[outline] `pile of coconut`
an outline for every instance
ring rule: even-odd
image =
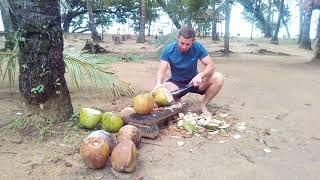
[[[95,129],[99,128],[102,130],[93,131],[83,141],[80,148],[80,155],[86,166],[93,169],[97,169],[105,167],[110,155],[111,157],[111,164],[114,169],[120,172],[132,172],[136,169],[137,150],[141,141],[141,133],[139,129],[131,125],[124,125],[123,119],[134,113],[145,115],[151,113],[155,105],[160,106],[168,106],[172,104],[173,98],[170,92],[165,87],[160,87],[152,93],[141,93],[133,98],[133,108],[131,107],[124,108],[119,114],[112,112],[108,112],[102,113],[101,111],[89,108],[81,108],[79,112],[79,123],[80,127],[88,129]]]
[[[127,125],[122,127],[119,131],[117,135],[107,132],[103,130],[99,130],[91,132],[88,137],[85,138],[81,145],[80,150],[80,155],[86,166],[93,169],[97,169],[105,167],[110,155],[112,167],[117,171],[122,172],[132,172],[136,169],[137,149],[140,145],[141,139],[141,133],[135,126]]]

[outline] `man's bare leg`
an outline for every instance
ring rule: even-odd
[[[211,114],[207,108],[208,103],[218,94],[222,87],[224,81],[224,77],[221,73],[217,72],[216,71],[213,75],[206,79],[204,79],[204,83],[199,87],[200,89],[201,90],[206,89],[206,93],[201,104],[201,107],[202,113],[207,114]]]
[[[178,89],[179,89],[179,87],[173,83],[171,82],[165,82],[164,85],[170,92],[172,92]],[[181,98],[175,99],[177,98],[173,99],[177,102],[180,102]]]

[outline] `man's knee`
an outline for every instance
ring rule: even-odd
[[[215,72],[212,76],[212,80],[213,80],[212,84],[216,84],[217,85],[222,86],[224,82],[224,78],[223,74],[219,72]]]
[[[198,88],[201,90],[205,90],[209,88],[209,87],[213,85],[214,86],[220,87],[222,86],[224,81],[224,77],[223,74],[219,73],[220,72],[216,72],[211,75],[211,76],[206,79],[204,84]]]

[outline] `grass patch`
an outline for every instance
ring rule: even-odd
[[[37,139],[41,142],[43,142],[46,138],[47,137],[51,135],[52,134],[52,130],[54,126],[55,122],[54,120],[49,119],[45,120],[47,121],[41,122],[35,125],[37,132]]]
[[[16,119],[15,121],[10,124],[9,128],[12,129],[22,129],[26,127],[30,122],[28,120],[21,118]]]
[[[90,133],[84,130],[80,129],[79,124],[79,111],[78,111],[74,113],[70,119],[66,124],[66,127],[62,142],[63,141],[66,144],[74,145],[80,141]]]

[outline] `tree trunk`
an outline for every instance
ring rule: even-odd
[[[272,0],[268,0],[267,16],[266,19],[266,27],[270,33],[272,28],[271,27],[272,21],[271,23],[272,18],[271,20],[272,14],[272,7],[273,3]]]
[[[69,32],[70,25],[72,20],[75,16],[73,12],[68,11],[65,16],[63,20],[63,31],[65,32]]]
[[[271,40],[271,43],[274,44],[278,44],[278,35],[280,27],[280,25],[283,13],[284,0],[281,0],[279,9],[277,10],[279,11],[278,16],[277,24],[276,25],[274,34]]]
[[[172,21],[176,27],[178,29],[182,28],[181,27],[179,20],[179,19],[176,13],[168,9],[165,1],[163,0],[156,0],[158,3],[169,16]]]
[[[152,22],[150,20],[148,23],[148,36],[151,36],[151,28]]]
[[[302,8],[302,0],[300,0],[299,5],[299,31],[298,40],[298,44],[300,44],[302,35],[303,28],[303,24],[304,14]]]
[[[217,16],[216,18],[217,14],[215,8],[215,2],[214,0],[212,4],[213,8],[213,12],[212,27],[212,40],[214,41],[218,41],[219,39],[219,37],[217,33]]]
[[[140,0],[140,17],[139,32],[139,36],[137,40],[137,43],[144,43],[145,41],[145,31],[146,15],[146,0]]]
[[[291,37],[288,25],[286,21],[284,19],[282,15],[282,22],[285,27],[287,35],[287,38],[290,39]]]
[[[73,111],[68,88],[64,77],[65,69],[63,58],[63,36],[61,26],[60,7],[59,0],[16,0],[12,2],[12,9],[19,28],[21,29],[21,35],[25,40],[19,44],[20,52],[18,56],[20,74],[19,77],[19,87],[25,107],[26,113],[40,120],[53,120],[56,122],[68,121]]]
[[[9,10],[6,10],[2,5],[2,3],[0,3],[0,7],[2,19],[4,29],[5,37],[5,49],[8,50],[13,50],[15,44],[14,35],[15,29],[14,31],[13,23],[11,19],[11,16]]]
[[[257,0],[255,0],[254,3],[254,5],[252,15],[251,29],[250,36],[250,40],[254,39],[253,38],[252,35],[253,35],[254,21],[255,18],[254,17],[255,10],[257,5]]]
[[[259,21],[263,28],[261,30],[263,33],[265,38],[267,38],[272,37],[271,28],[270,30],[269,26],[264,17],[264,15],[260,6],[257,6],[254,13],[255,18]],[[253,13],[253,7],[254,1],[248,1],[250,2],[249,4],[247,0],[238,0],[238,1],[248,12]]]
[[[307,49],[311,50],[310,31],[310,27],[312,12],[312,10],[308,10],[308,11],[304,13],[304,17],[302,29],[302,34],[301,39],[299,45],[300,48]]]
[[[88,25],[91,32],[91,34],[93,41],[98,42],[102,41],[101,40],[101,36],[98,33],[96,27],[96,25],[94,19],[92,7],[92,1],[90,0],[86,0],[88,13],[89,18]]]
[[[263,25],[263,29],[264,37],[267,38],[272,37],[272,30],[270,24],[270,18],[268,21],[268,17],[265,19],[264,19],[263,10],[261,3],[262,3],[261,0],[257,0],[257,6],[259,11],[259,15],[260,13],[263,17],[260,17],[264,20],[262,22],[264,22]],[[271,5],[272,7],[272,4]]]
[[[287,36],[287,38],[291,39],[289,38],[291,38],[289,28],[287,22],[284,18],[282,14],[281,19],[282,23],[284,26],[286,30]],[[277,7],[278,11],[280,11],[281,5],[281,3],[278,3],[276,7]],[[283,3],[282,11],[283,11],[284,5]]]
[[[317,31],[316,40],[315,53],[313,59],[314,62],[318,62],[319,64],[320,60],[320,15],[318,19]]]
[[[224,44],[224,54],[225,56],[229,56],[229,34],[230,18],[231,9],[230,7],[229,0],[226,0],[226,4],[225,8],[226,14],[225,31]]]
[[[219,36],[217,32],[217,22],[214,18],[214,20],[212,20],[212,40],[215,41],[219,41]]]

